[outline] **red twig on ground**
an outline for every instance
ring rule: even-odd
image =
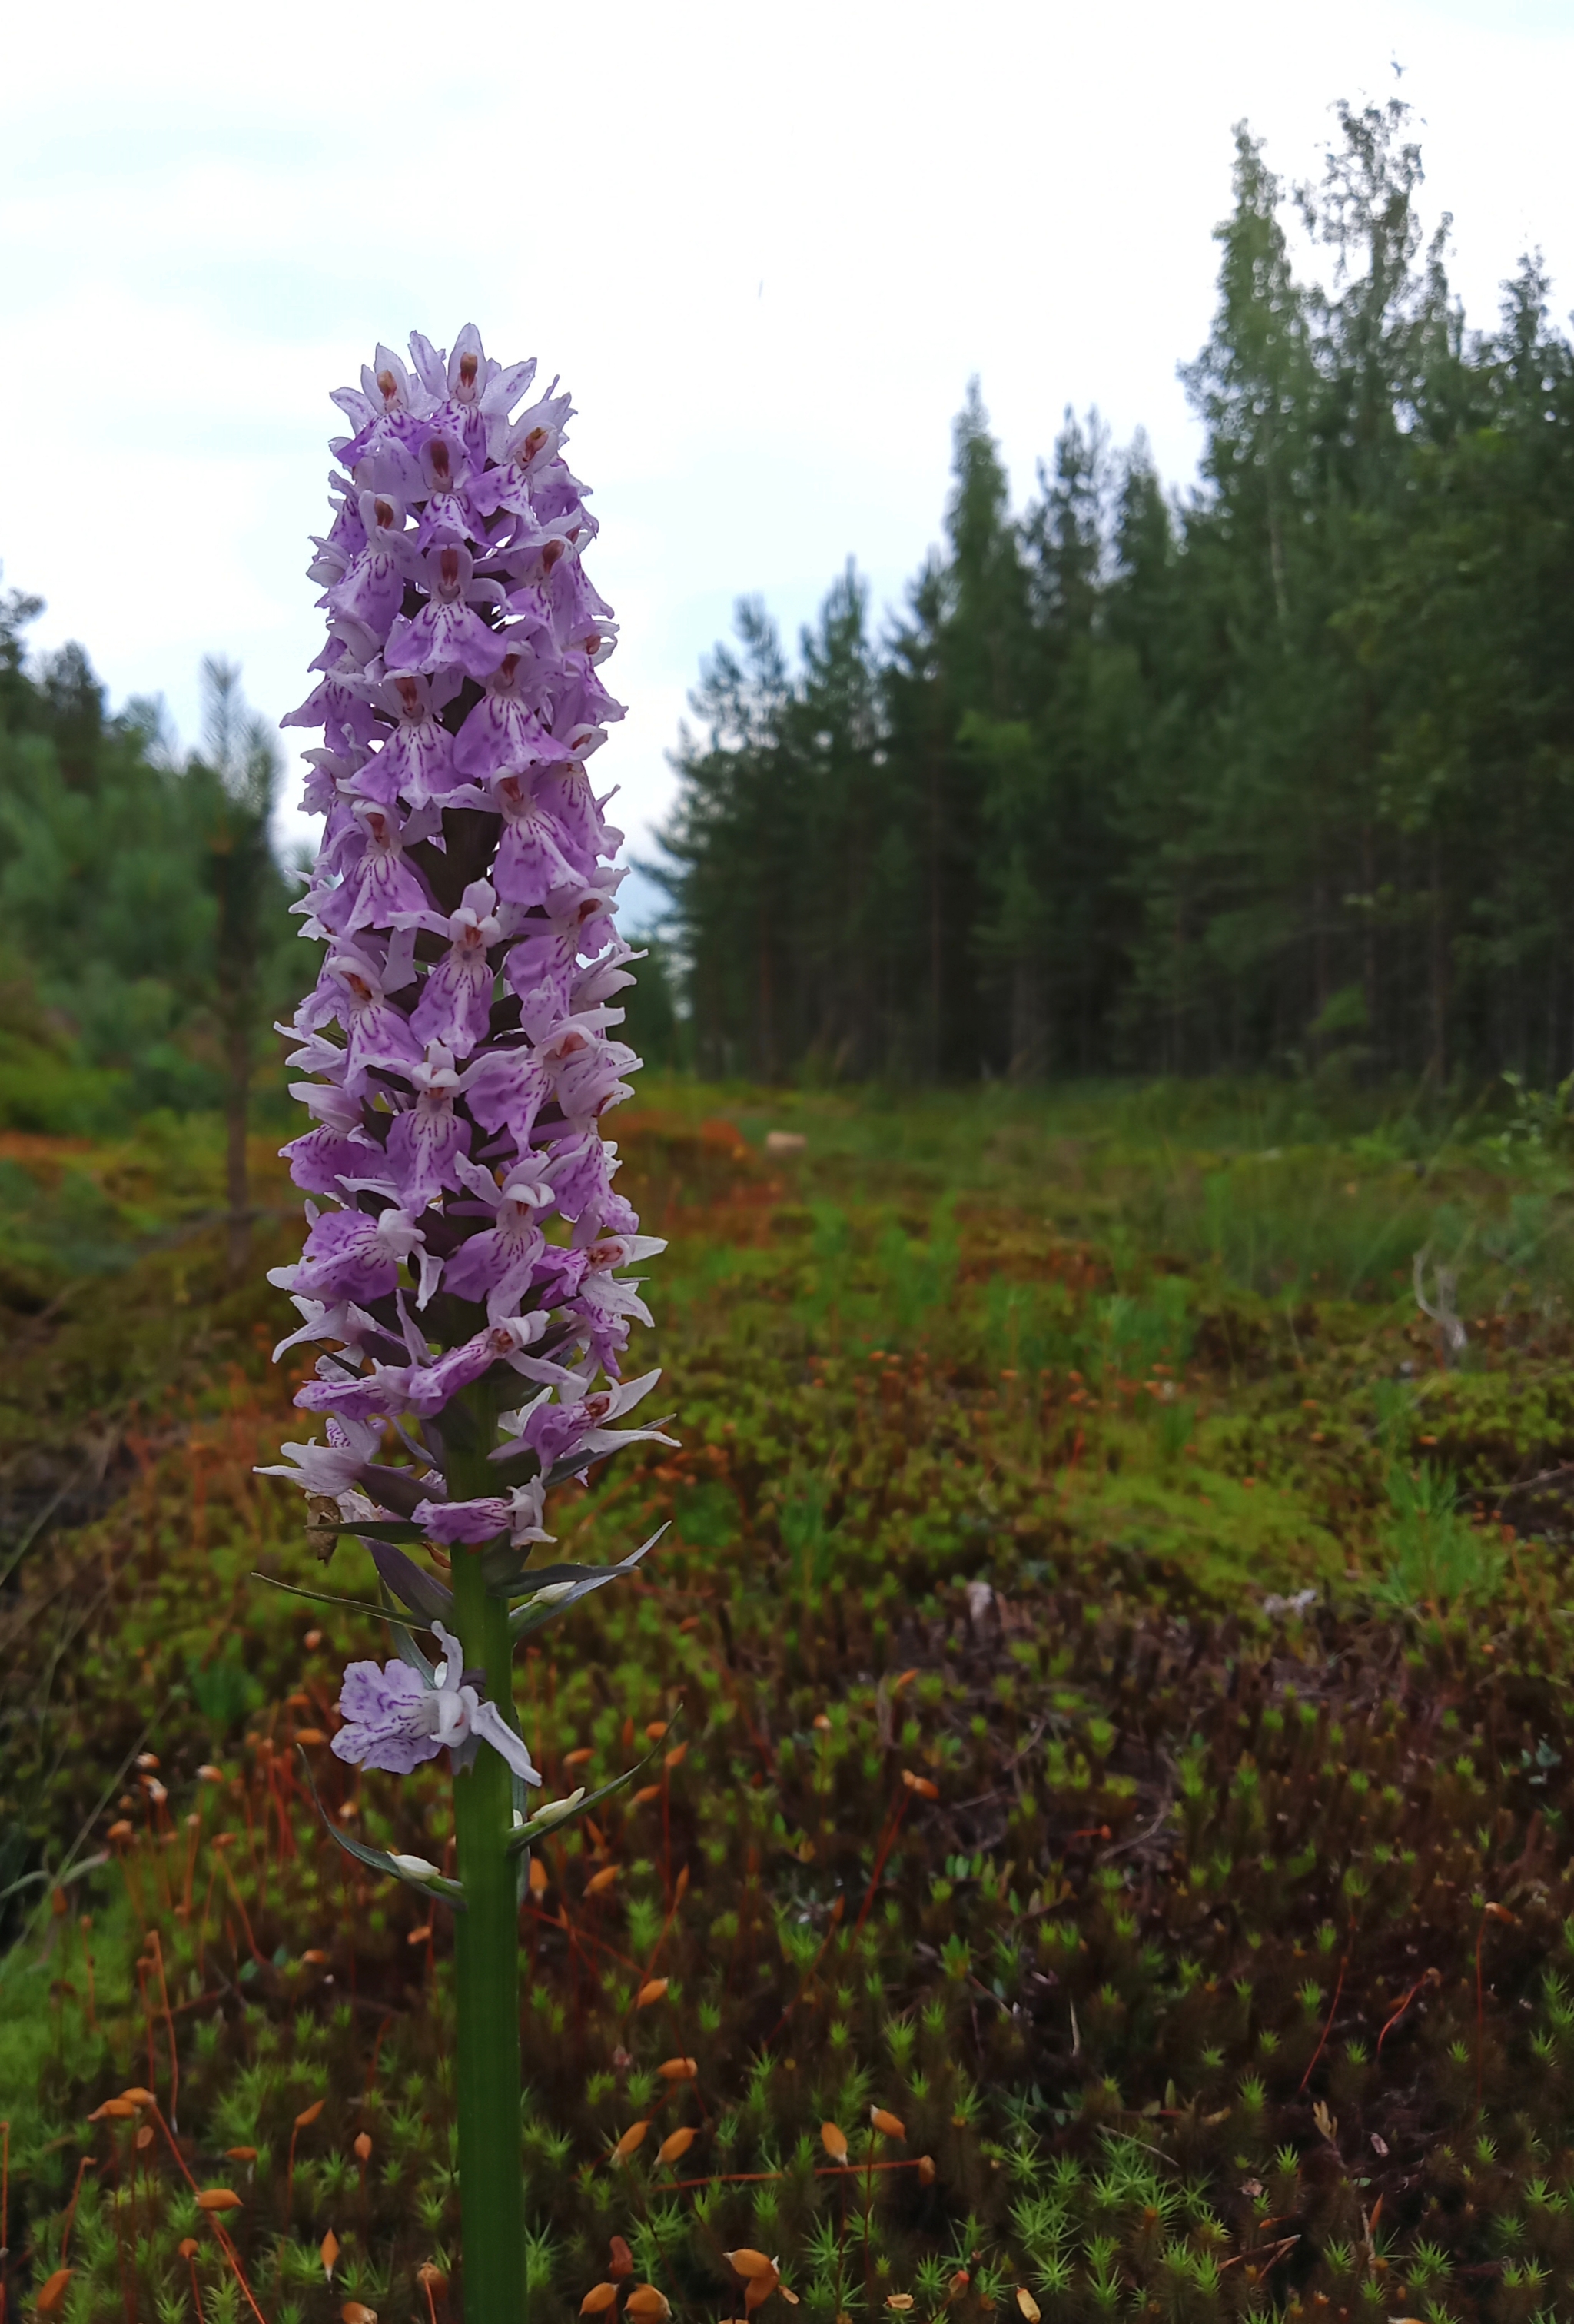
[[[899,1794],[877,1849],[872,1876],[852,1932],[855,1939],[861,1932],[870,1912],[888,1860],[899,1830],[911,1793],[905,1787]]]
[[[244,2296],[258,2324],[267,2324],[250,2287],[237,2253],[215,2212],[205,2213],[213,2228]],[[168,2122],[155,2103],[152,2109],[177,2165],[195,2195],[203,2193],[189,2169]]]
[[[233,1899],[239,1913],[252,1955],[259,1969],[266,1969],[269,1964],[259,1950],[245,1905],[240,1895],[226,1858],[221,1854],[219,1861]]]
[[[70,2237],[83,2177],[87,2169],[97,2167],[95,2158],[84,2155],[79,2162],[71,2198],[67,2209],[63,2226],[60,2263],[62,2267],[66,2264]]]
[[[161,1943],[158,1931],[154,1929],[147,1932],[147,1941],[152,1942],[159,1982],[161,2007],[167,2032],[170,2063],[170,2092],[169,2113],[171,2123],[178,2125],[178,2105],[179,2073],[176,2039],[168,1992]]]
[[[1376,2047],[1376,2054],[1380,2057],[1384,2043],[1388,2034],[1405,2014],[1421,1990],[1430,1983],[1435,1983],[1439,1977],[1435,1969],[1428,1969],[1408,1990],[1384,2025],[1379,2034]]]
[[[1315,2050],[1298,2087],[1298,2092],[1303,2092],[1328,2041],[1341,1995],[1350,1955],[1348,1950],[1341,1960],[1333,1997],[1330,2010]]]
[[[643,1976],[640,1965],[582,1926],[569,1922],[566,1913],[555,1916],[532,1904],[523,1908],[537,1920],[567,1936],[575,1948],[584,1942],[606,1953],[640,1977]]]
[[[790,2174],[784,2171],[746,2173],[715,2174],[708,2177],[671,2181],[660,2189],[661,2192],[675,2192],[717,2185],[776,2182]],[[863,2178],[866,2173],[919,2169],[924,2159],[916,2157],[868,2163],[818,2166],[812,2175],[817,2178],[842,2177]]]

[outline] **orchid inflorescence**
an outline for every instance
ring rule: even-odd
[[[274,1356],[308,1342],[322,1351],[295,1404],[327,1425],[272,1471],[306,1489],[317,1527],[364,1537],[377,1565],[383,1599],[440,1637],[448,1658],[436,1671],[400,1627],[400,1663],[351,1665],[336,1751],[400,1773],[449,1744],[459,1766],[487,1739],[525,1781],[538,1781],[509,1716],[481,1700],[446,1630],[455,1592],[398,1545],[426,1541],[480,1561],[490,1597],[513,1602],[512,1636],[629,1567],[529,1567],[544,1531],[545,1494],[619,1446],[659,1434],[625,1422],[658,1377],[621,1378],[631,1320],[650,1321],[627,1267],[658,1249],[613,1185],[618,1154],[599,1126],[640,1060],[612,1035],[634,954],[615,933],[618,833],[585,769],[620,709],[599,677],[617,630],[583,562],[597,526],[562,455],[570,400],[554,386],[527,404],[536,364],[500,365],[467,325],[449,355],[413,334],[410,368],[387,349],[335,399],[354,431],[332,442],[334,519],[311,566],[329,631],[312,693],[283,723],[319,730],[302,803],[327,823],[300,914],[326,951],[316,986],[295,1013],[292,1089],[315,1125],[284,1149],[309,1221],[301,1259],[272,1273],[303,1318]]]

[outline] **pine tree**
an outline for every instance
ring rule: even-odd
[[[1095,419],[1067,420],[1019,518],[976,382],[956,422],[945,531],[878,648],[851,567],[789,665],[761,607],[744,610],[742,655],[717,654],[695,698],[709,742],[686,739],[669,844],[702,1059],[750,1073],[1019,1078],[1135,1066],[1422,1075],[1435,1087],[1513,1065],[1554,1075],[1574,1065],[1574,968],[1567,898],[1574,868],[1574,355],[1547,318],[1545,278],[1527,261],[1491,334],[1468,332],[1445,273],[1448,221],[1422,236],[1421,160],[1404,106],[1340,107],[1321,181],[1289,197],[1245,125],[1237,132],[1233,208],[1219,228],[1219,301],[1207,344],[1183,374],[1205,436],[1198,487],[1166,496],[1141,441],[1116,454]],[[1326,282],[1298,277],[1285,226],[1297,214]]]

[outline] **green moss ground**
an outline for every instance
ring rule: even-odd
[[[744,2313],[728,2250],[762,2249],[815,2319],[1056,2315],[1551,2317],[1574,2313],[1574,1739],[1568,1618],[1573,1177],[1554,1147],[1486,1127],[1312,1119],[1294,1093],[1193,1090],[896,1102],[671,1087],[647,1092],[624,1137],[631,1189],[673,1242],[649,1286],[681,1451],[617,1465],[553,1514],[568,1554],[610,1554],[671,1521],[649,1578],[548,1631],[520,1667],[526,1728],[552,1787],[603,1776],[654,1748],[638,1790],[544,1850],[523,1920],[534,2315],[557,2324],[599,2283],[653,2283],[685,2318]],[[1,1600],[0,1822],[12,1948],[0,1966],[0,2110],[11,2122],[9,2299],[25,2305],[62,2260],[67,2319],[215,2317],[324,2324],[354,2302],[392,2318],[457,2310],[446,1928],[407,1892],[375,1889],[320,1831],[291,1744],[328,1731],[336,1671],[371,1636],[251,1576],[359,1592],[356,1551],[318,1567],[292,1495],[251,1475],[290,1426],[265,1356],[283,1305],[258,1284],[290,1230],[265,1216],[252,1282],[221,1281],[211,1143],[156,1128],[122,1148],[18,1149],[0,1186],[12,1316],[0,1364],[0,1497],[22,1554]],[[448,1838],[439,1784],[357,1782],[308,1739],[327,1812],[371,1837],[440,1856]],[[1453,1272],[1467,1342],[1456,1364],[1412,1290],[1414,1253]],[[238,2281],[183,2174],[234,2190]],[[153,2091],[172,2141],[147,2107],[89,2125],[90,2110],[127,2086]]]

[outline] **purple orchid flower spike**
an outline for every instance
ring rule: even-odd
[[[614,1565],[542,1567],[551,1495],[625,1445],[674,1441],[636,1415],[658,1375],[623,1376],[631,1332],[650,1321],[633,1268],[661,1249],[613,1185],[619,1157],[603,1130],[640,1060],[616,1036],[634,954],[616,935],[619,834],[586,768],[622,712],[603,678],[618,627],[583,566],[598,529],[564,454],[572,405],[557,383],[537,394],[534,363],[500,364],[470,323],[447,351],[415,333],[407,360],[385,346],[334,400],[352,432],[333,440],[332,518],[308,567],[327,621],[308,698],[283,723],[313,730],[302,806],[324,820],[315,872],[296,909],[322,967],[286,1031],[307,1125],[284,1150],[308,1206],[301,1256],[272,1275],[301,1319],[275,1352],[318,1351],[294,1400],[311,1427],[269,1471],[304,1491],[317,1545],[358,1535],[372,1554],[378,1600],[359,1601],[391,1627],[400,1659],[350,1664],[332,1747],[339,1760],[400,1776],[450,1754],[457,1876],[327,1828],[363,1865],[409,1881],[457,1910],[459,2153],[465,2313],[515,2318],[525,2311],[518,2143],[518,1905],[529,1833],[581,1811],[578,1794],[526,1822],[525,1790],[539,1782],[512,1715],[513,1642],[633,1570],[650,1542]],[[414,1642],[422,1630],[442,1649],[435,1667]]]

